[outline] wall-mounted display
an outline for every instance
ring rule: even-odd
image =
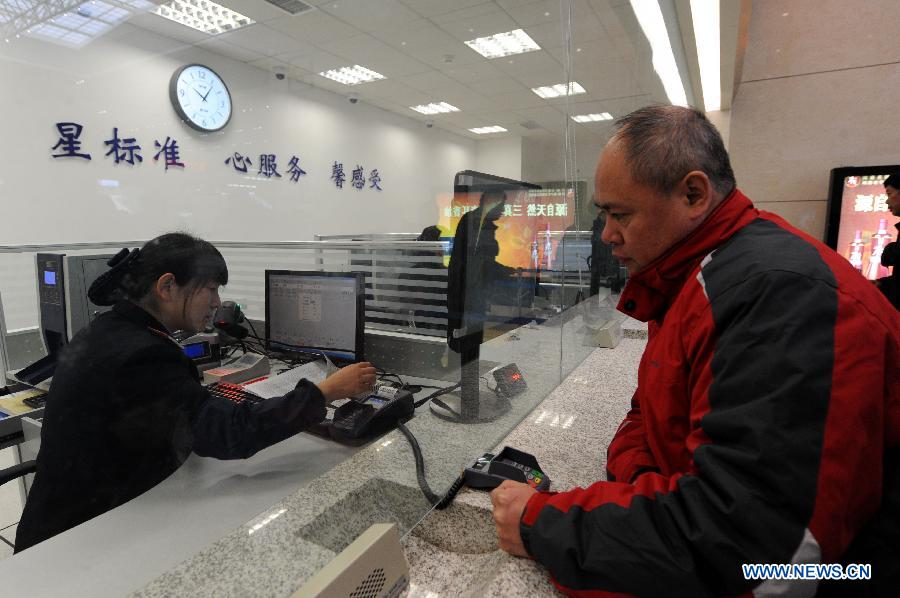
[[[214,132],[222,129],[229,123],[232,113],[232,103],[230,93],[222,78],[210,68],[199,64],[191,64],[177,69],[170,80],[170,98],[176,111],[183,121],[191,127],[202,132]]]
[[[842,255],[870,281],[889,275],[892,269],[881,265],[881,252],[893,240],[892,217],[887,206],[887,197],[883,183],[890,173],[900,171],[900,165],[849,167],[836,168],[831,171],[828,220],[826,227],[826,243]]]

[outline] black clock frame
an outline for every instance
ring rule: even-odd
[[[234,112],[234,108],[233,97],[224,79],[213,69],[205,65],[198,63],[191,63],[178,68],[173,74],[170,80],[169,89],[170,100],[176,112],[184,123],[195,130],[204,133],[212,133],[217,132],[223,129],[229,124]],[[228,95],[231,108],[227,119],[220,127],[213,129],[204,128],[191,120],[184,111],[181,106],[177,96],[177,84],[180,74],[185,70],[195,66],[203,68],[208,70],[216,76],[222,83]]]

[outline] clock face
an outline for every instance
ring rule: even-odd
[[[170,82],[170,98],[177,113],[190,127],[203,132],[211,132],[220,130],[228,124],[232,113],[231,97],[227,87],[221,78],[209,68],[198,64],[193,64],[177,69]]]

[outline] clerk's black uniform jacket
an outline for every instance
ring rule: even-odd
[[[325,417],[325,400],[317,386],[303,379],[291,393],[252,405],[236,403],[210,394],[200,383],[198,371],[161,324],[141,308],[124,300],[79,333],[61,354],[45,408],[36,475],[17,531],[16,551],[20,551],[127,502],[163,481],[187,459],[191,451],[203,456],[225,459],[245,458],[304,429]]]

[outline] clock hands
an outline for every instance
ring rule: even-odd
[[[205,96],[202,95],[199,91],[192,87],[192,88],[201,98],[204,102],[206,101]]]
[[[206,94],[202,96],[204,102],[208,101],[206,99],[211,91],[212,91],[212,87],[211,85],[209,89],[206,93]]]

